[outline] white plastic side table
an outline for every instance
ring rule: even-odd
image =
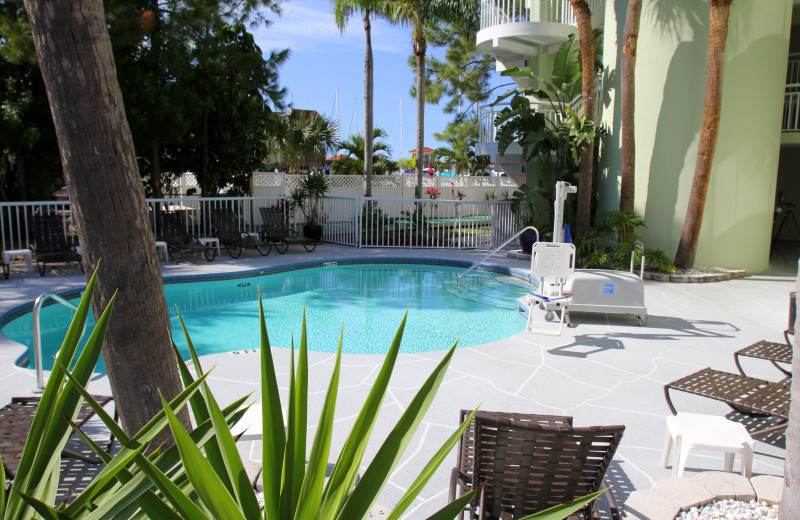
[[[667,432],[662,463],[665,468],[669,467],[668,463],[670,452],[674,445],[674,450],[672,464],[672,475],[682,476],[684,471],[689,453],[692,449],[700,449],[725,452],[725,471],[732,471],[735,454],[740,454],[742,475],[749,478],[752,474],[753,454],[755,442],[749,434],[743,424],[731,421],[723,417],[681,412],[674,416],[667,417]]]
[[[231,430],[234,437],[241,434],[240,441],[258,441],[263,439],[263,431],[262,406],[259,402],[251,405],[242,417]],[[252,461],[255,442],[251,442],[248,457]]]
[[[216,237],[202,237],[197,239],[199,243],[205,246],[211,245],[212,246],[216,246],[217,252],[217,256],[221,256],[221,251],[219,239]]]
[[[18,249],[16,250],[3,250],[4,263],[10,264],[15,261],[15,257],[22,257],[26,264],[28,272],[33,269],[32,260],[32,253],[30,249]]]
[[[168,245],[167,242],[161,241],[156,241],[155,244],[159,258],[163,258],[164,261],[168,261],[169,259]]]

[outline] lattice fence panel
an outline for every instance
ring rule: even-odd
[[[284,182],[285,174],[278,172],[253,172],[253,185],[257,187],[279,187],[284,186]]]
[[[389,188],[400,187],[402,178],[398,176],[373,176],[373,188]]]
[[[332,175],[328,177],[331,188],[363,188],[364,184],[364,180],[362,175]]]

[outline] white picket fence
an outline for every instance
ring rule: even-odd
[[[497,246],[512,235],[516,227],[516,220],[508,201],[478,201],[435,199],[410,200],[405,198],[357,197],[330,196],[322,199],[321,222],[324,242],[356,247],[446,248],[460,249]],[[163,211],[185,212],[187,233],[199,237],[213,237],[215,233],[215,212],[220,209],[236,212],[241,232],[258,233],[264,228],[260,212],[261,207],[282,207],[288,228],[301,234],[304,223],[302,212],[291,207],[288,197],[282,196],[267,197],[166,198],[147,200],[148,212],[154,238],[161,237],[158,215]],[[0,246],[6,250],[35,248],[35,234],[32,215],[54,213],[61,215],[66,239],[77,244],[77,232],[69,201],[54,202],[22,202],[0,203]]]

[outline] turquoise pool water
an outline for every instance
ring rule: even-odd
[[[340,331],[344,327],[343,352],[354,354],[382,354],[386,352],[407,309],[409,314],[401,352],[423,352],[449,349],[457,339],[460,347],[482,344],[508,337],[524,330],[525,320],[514,309],[514,300],[532,289],[528,282],[505,274],[486,271],[473,271],[463,279],[459,290],[455,280],[464,267],[394,264],[353,264],[300,269],[259,276],[222,280],[164,284],[176,344],[186,354],[186,346],[175,309],[179,308],[199,355],[256,348],[260,345],[258,321],[258,289],[262,296],[268,333],[272,346],[289,348],[293,334],[297,346],[304,304],[306,308],[309,350],[335,353]],[[61,305],[49,305],[41,311],[43,358],[47,369],[51,368],[53,356],[60,347],[73,312]],[[28,346],[32,361],[32,317],[28,312],[6,323],[0,330],[12,340]]]

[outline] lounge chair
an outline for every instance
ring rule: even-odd
[[[214,219],[217,237],[219,238],[220,246],[225,248],[231,258],[237,258],[241,255],[243,248],[254,248],[263,256],[268,255],[271,249],[271,244],[263,242],[259,239],[241,231],[239,216],[232,210],[225,208],[221,208],[214,211]]]
[[[663,386],[668,407],[674,416],[678,414],[670,396],[670,390],[680,391],[724,402],[734,410],[745,415],[756,417],[773,417],[780,421],[776,424],[750,433],[753,437],[768,434],[786,428],[788,421],[790,398],[790,385],[786,383],[773,382],[732,373],[706,368]]]
[[[789,332],[788,330],[783,332],[786,339],[786,343],[778,343],[761,340],[746,347],[734,353],[734,360],[738,370],[742,375],[746,375],[741,365],[740,358],[745,357],[768,360],[780,371],[786,376],[791,377],[793,373],[777,363],[781,363],[791,365],[793,356],[792,351],[793,348],[789,341],[788,336]]]
[[[454,500],[457,485],[461,494],[471,489],[480,489],[478,496],[469,509],[470,518],[520,518],[559,504],[566,503],[604,488],[604,476],[622,437],[625,426],[573,427],[571,417],[493,412],[477,412],[474,423],[467,428],[459,444],[458,465],[451,475],[450,498]],[[583,519],[596,518],[598,513],[593,504],[579,513]],[[608,492],[612,518],[620,518],[613,494]],[[468,412],[461,411],[462,421]]]
[[[13,479],[16,474],[33,419],[40,401],[40,397],[20,397],[12,398],[12,403],[0,408],[0,452],[7,480]],[[95,413],[88,404],[84,403],[75,421],[77,427],[82,427]],[[76,458],[92,464],[99,464],[101,460],[65,449],[62,454],[67,457]],[[114,399],[109,396],[93,396],[103,407]],[[114,438],[112,435],[105,449],[109,451],[113,446]]]
[[[162,211],[159,215],[159,224],[162,240],[167,243],[168,251],[170,259],[176,263],[179,263],[185,253],[202,253],[208,261],[212,261],[216,256],[217,250],[215,246],[201,244],[194,237],[188,233],[187,228],[185,214],[181,211]]]
[[[261,241],[268,244],[273,245],[280,254],[285,254],[290,244],[301,244],[308,252],[312,252],[316,246],[316,241],[310,238],[299,236],[292,230],[288,230],[282,209],[279,207],[266,208],[261,206],[260,210],[262,218],[264,224],[264,228],[260,235]]]
[[[2,269],[3,275],[5,279],[8,279],[10,275],[9,265],[4,261],[4,256],[0,250],[0,267],[2,267]]]
[[[56,213],[34,215],[34,253],[39,274],[45,276],[47,262],[78,262],[83,272],[82,257],[76,251],[74,246],[67,243],[64,228],[64,223],[62,217]]]

